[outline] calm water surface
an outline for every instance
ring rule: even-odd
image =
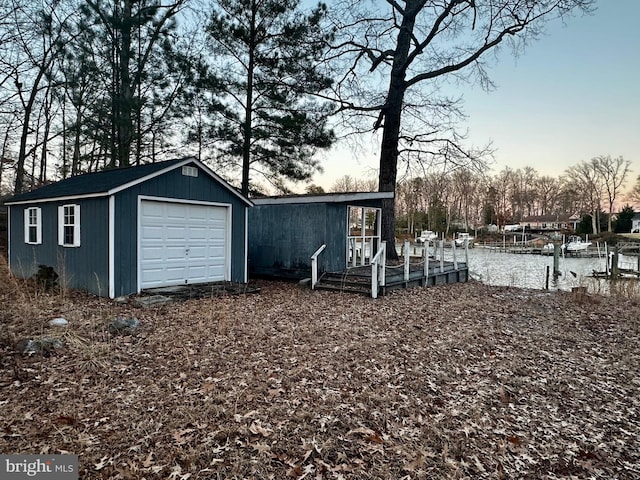
[[[570,291],[572,287],[581,286],[587,286],[589,290],[604,293],[609,289],[606,281],[590,278],[593,271],[605,271],[607,265],[603,254],[603,258],[578,258],[572,257],[560,258],[559,265],[560,275],[557,280],[553,280],[553,256],[503,253],[498,251],[477,247],[468,250],[468,258],[470,277],[489,285],[541,289],[545,288],[547,265],[550,271],[549,289]],[[638,257],[620,255],[619,264],[621,268],[638,269]],[[464,261],[464,250],[458,249],[455,255],[459,261]],[[450,249],[445,249],[445,260],[452,260],[452,254]]]

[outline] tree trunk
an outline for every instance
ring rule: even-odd
[[[75,129],[74,136],[74,142],[72,158],[71,172],[71,176],[74,176],[78,174],[80,170],[80,146],[81,126],[83,121],[82,112],[82,104],[79,104],[77,108]]]
[[[119,116],[117,124],[118,138],[118,159],[119,167],[126,167],[130,165],[130,157],[132,141],[133,122],[132,119],[132,90],[130,69],[131,49],[131,0],[125,0],[122,18],[122,27],[121,31],[122,39],[122,44],[119,57],[120,66],[120,79]]]
[[[30,129],[31,115],[38,91],[40,82],[45,72],[45,67],[39,69],[38,74],[34,80],[28,101],[24,108],[23,124],[21,134],[19,151],[16,168],[16,173],[14,187],[14,194],[18,194],[23,192],[24,188],[25,163],[26,157],[26,147]]]
[[[249,193],[250,168],[251,152],[252,126],[254,73],[255,65],[256,12],[257,6],[253,1],[251,7],[250,38],[250,43],[248,51],[249,55],[247,70],[247,83],[245,111],[245,118],[243,126],[243,144],[242,151],[243,155],[242,168],[242,175],[241,192],[246,198]]]
[[[396,105],[390,103],[392,92],[390,88],[390,95],[387,101],[380,160],[379,185],[379,192],[395,192],[397,177],[398,144],[400,125],[400,114],[402,107],[402,103],[403,91],[396,91],[394,95],[397,101]],[[395,199],[382,199],[382,240],[387,242],[387,258],[393,260],[397,260],[398,256],[395,247]]]
[[[0,192],[2,192],[2,180],[4,163],[8,160],[6,157],[7,146],[9,141],[9,136],[10,130],[13,122],[12,118],[7,125],[2,145],[2,149],[0,151]]]
[[[388,93],[385,105],[380,114],[379,122],[384,121],[379,170],[379,192],[395,192],[397,179],[398,148],[404,95],[407,87],[405,82],[406,66],[416,16],[420,8],[408,1],[398,36],[396,49],[393,62]],[[382,240],[387,242],[387,258],[397,261],[398,257],[395,247],[395,199],[383,199],[382,204]]]

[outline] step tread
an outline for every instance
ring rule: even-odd
[[[328,284],[320,282],[314,287],[319,290],[328,290],[349,293],[354,293],[370,295],[372,289],[368,288],[364,288],[361,286],[339,285],[333,284]]]

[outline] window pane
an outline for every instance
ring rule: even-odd
[[[73,226],[69,226],[65,225],[64,228],[64,244],[69,245],[73,245],[74,241],[74,230]]]
[[[29,239],[27,240],[31,243],[36,243],[37,241],[37,228],[34,226],[29,226],[28,233]]]

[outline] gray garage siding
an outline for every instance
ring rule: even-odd
[[[17,277],[28,278],[37,273],[38,265],[52,266],[60,277],[60,283],[69,288],[84,289],[92,293],[106,295],[108,290],[108,205],[105,198],[85,199],[47,202],[19,205],[10,205],[9,210],[11,229],[9,242],[11,246],[9,260],[11,269]],[[80,247],[65,247],[57,245],[58,219],[58,205],[80,204]],[[42,222],[42,245],[33,245],[24,243],[24,210],[30,207],[40,207]]]
[[[231,267],[231,281],[244,282],[245,263],[245,217],[246,205],[241,199],[200,171],[198,177],[189,177],[183,176],[180,169],[176,169],[115,194],[115,217],[117,221],[115,227],[115,274],[116,296],[137,291],[137,264],[138,197],[142,196],[199,201],[232,204]]]
[[[346,236],[347,208],[342,204],[317,203],[316,204],[255,205],[249,212],[249,271],[254,275],[273,275],[296,278],[311,275],[311,256],[323,243],[328,246],[319,258],[319,270],[340,270],[346,267]]]

